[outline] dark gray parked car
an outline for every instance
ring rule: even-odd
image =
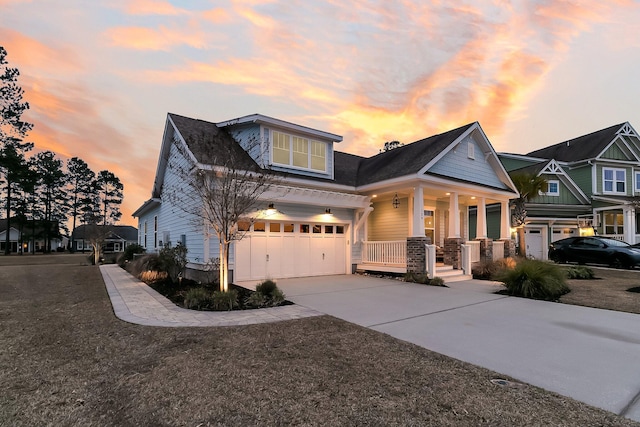
[[[588,237],[571,237],[554,242],[550,245],[549,254],[549,259],[559,263],[570,262],[586,263],[605,264],[619,268],[632,268],[640,264],[640,248],[634,247],[625,242],[609,238],[594,236]]]

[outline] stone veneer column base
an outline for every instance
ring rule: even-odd
[[[486,238],[478,238],[474,240],[481,242],[480,243],[480,262],[489,262],[493,261],[493,240]]]
[[[444,264],[448,265],[452,265],[454,269],[461,269],[461,246],[464,241],[462,238],[444,238]]]
[[[407,237],[406,271],[410,273],[426,274],[426,249],[425,245],[430,244],[430,238],[425,236],[426,237]]]
[[[504,245],[504,254],[505,258],[510,257],[515,257],[516,253],[516,248],[515,241],[512,239],[503,239]]]

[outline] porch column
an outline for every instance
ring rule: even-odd
[[[425,237],[424,224],[424,201],[423,190],[422,186],[417,186],[419,187],[414,188],[413,200],[412,231],[412,237]]]
[[[487,232],[486,209],[486,202],[484,197],[478,199],[477,212],[476,239],[482,239],[487,238]]]
[[[454,192],[450,193],[449,208],[449,229],[448,238],[461,238],[460,227],[460,217],[459,208],[458,193]]]
[[[635,244],[635,237],[636,233],[635,226],[635,212],[633,208],[629,207],[625,207],[623,211],[624,213],[624,241],[631,244]]]
[[[510,218],[509,201],[501,201],[501,217],[500,240],[506,240],[511,238],[510,227]]]

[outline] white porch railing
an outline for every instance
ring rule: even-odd
[[[362,254],[362,262],[369,264],[396,265],[406,265],[406,248],[407,244],[406,240],[400,240],[396,241],[363,241]]]
[[[481,258],[480,255],[480,241],[475,241],[472,240],[465,242],[465,245],[469,246],[469,252],[470,262],[472,263],[479,262]]]
[[[493,261],[495,261],[504,258],[504,242],[502,241],[493,241]]]

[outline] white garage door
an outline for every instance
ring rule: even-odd
[[[525,228],[525,234],[526,254],[528,257],[532,257],[536,259],[543,259],[542,229]]]
[[[346,226],[333,224],[290,222],[274,221],[268,222],[256,222],[242,239],[236,243],[234,279],[239,281],[248,280],[254,280],[338,274],[346,274]]]

